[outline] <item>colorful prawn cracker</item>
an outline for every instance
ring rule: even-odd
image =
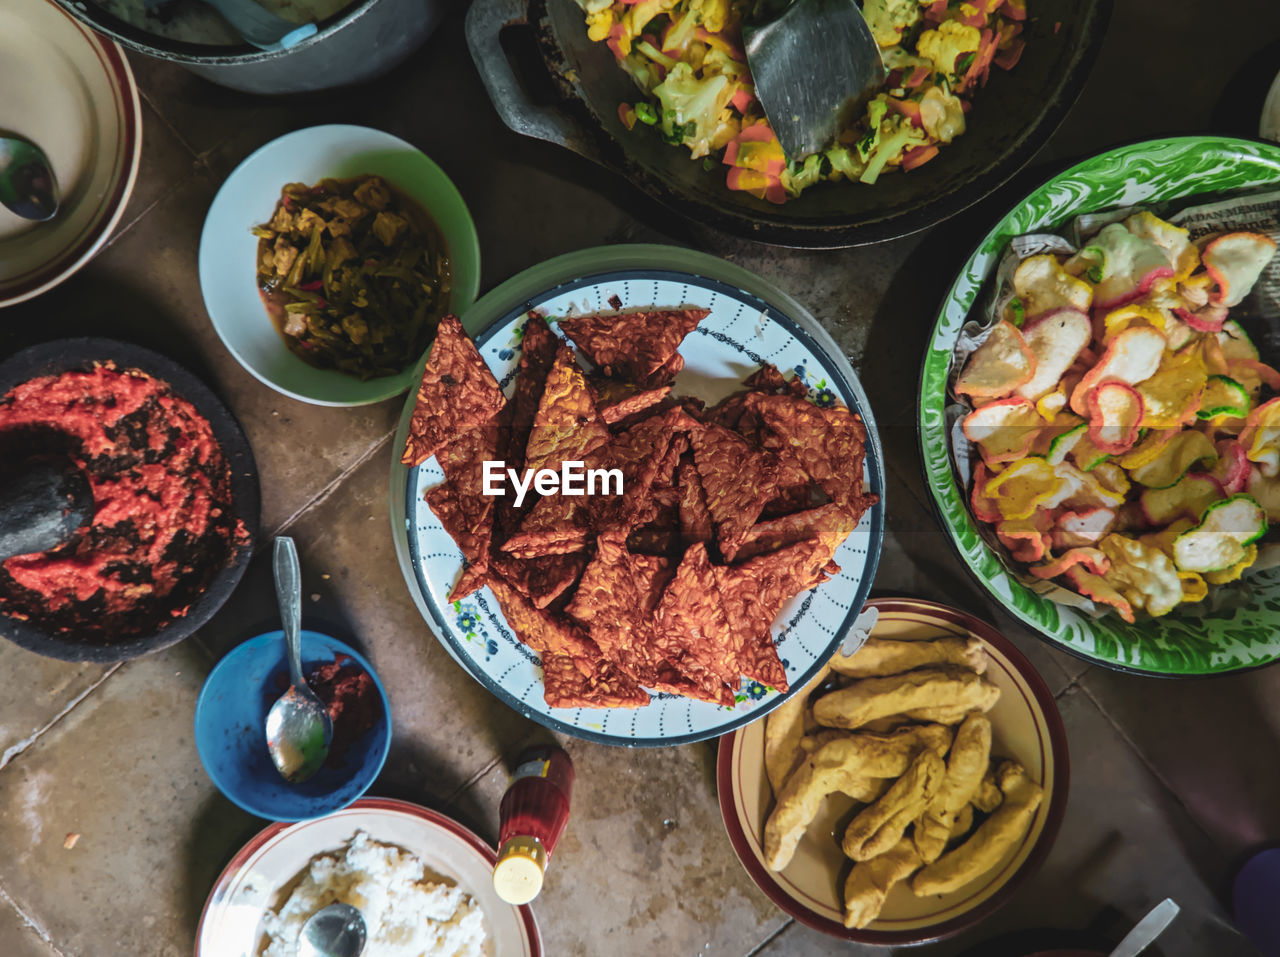
[[[405,465],[417,466],[462,434],[493,419],[503,407],[506,400],[494,376],[456,317],[447,315],[441,321],[418,390],[402,460]]]
[[[1272,239],[1246,231],[1214,235],[1192,242],[1187,231],[1141,211],[1103,226],[1070,258],[1051,253],[1026,258],[1014,270],[1012,297],[997,293],[1004,310],[987,343],[970,353],[952,391],[972,410],[960,420],[964,436],[975,448],[970,506],[1016,569],[1041,582],[1053,581],[1092,601],[1097,613],[1113,612],[1129,622],[1168,614],[1184,603],[1215,599],[1213,587],[1239,580],[1257,558],[1252,542],[1273,534],[1280,507],[1267,507],[1267,475],[1280,469],[1280,375],[1268,365],[1231,310],[1243,301],[1276,252]]]
[[[568,317],[561,320],[559,326],[605,376],[647,385],[650,378],[657,375],[661,383],[672,379],[684,364],[677,351],[682,341],[710,312],[705,307],[677,310],[658,310],[621,313],[601,313]]]

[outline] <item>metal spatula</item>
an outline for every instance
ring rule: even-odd
[[[745,51],[761,105],[789,160],[797,160],[826,148],[859,107],[886,78],[885,68],[871,30],[854,0],[759,0],[743,26]]]

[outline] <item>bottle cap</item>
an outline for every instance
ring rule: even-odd
[[[547,859],[546,849],[536,837],[520,835],[510,838],[500,847],[493,874],[493,884],[498,896],[508,903],[515,905],[525,904],[534,899],[541,890]]]

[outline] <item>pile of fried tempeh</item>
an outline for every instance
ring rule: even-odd
[[[988,662],[979,638],[942,637],[929,640],[870,639],[852,656],[837,654],[810,684],[768,716],[764,765],[777,801],[764,832],[765,863],[774,871],[784,869],[827,796],[840,792],[859,804],[843,836],[842,851],[855,863],[844,884],[845,926],[863,928],[878,916],[892,886],[905,880],[917,896],[944,894],[960,888],[996,865],[1027,834],[1042,799],[1042,789],[1017,762],[991,759],[992,726],[986,714],[996,703],[1000,689],[983,677]]]

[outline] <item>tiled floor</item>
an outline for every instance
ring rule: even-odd
[[[879,423],[890,476],[888,529],[876,594],[913,594],[959,605],[995,621],[1030,657],[1057,697],[1069,735],[1073,771],[1067,819],[1045,868],[996,917],[960,939],[918,951],[945,957],[1007,930],[1036,927],[1123,927],[1167,895],[1185,910],[1161,944],[1167,957],[1228,957],[1255,953],[1232,929],[1221,891],[1242,851],[1280,835],[1280,671],[1193,683],[1149,681],[1100,670],[1048,647],[995,610],[957,564],[924,499],[913,421],[918,362],[934,309],[962,254],[1017,195],[1067,161],[1126,140],[1183,131],[1251,133],[1263,92],[1257,80],[1280,69],[1280,7],[1269,0],[1236,0],[1227,33],[1204,23],[1208,6],[1195,0],[1120,0],[1101,57],[1082,99],[1030,169],[993,197],[929,233],[872,248],[825,252],[774,250],[687,228],[584,161],[505,131],[493,112],[464,50],[460,12],[408,63],[368,89],[275,101],[228,93],[158,61],[131,57],[145,100],[145,163],[123,225],[111,244],[81,275],[40,299],[0,314],[0,355],[57,335],[92,332],[132,339],[170,354],[212,383],[244,424],[260,465],[263,492],[262,541],[286,529],[301,545],[307,617],[334,628],[368,652],[389,687],[396,729],[390,760],[372,791],[439,807],[493,841],[507,760],[546,731],[516,716],[464,675],[430,634],[403,587],[387,530],[386,476],[399,401],[349,411],[293,403],[259,384],[221,347],[203,311],[194,267],[204,212],[223,177],[249,152],[282,132],[321,122],[360,122],[403,135],[441,163],[467,198],[481,235],[484,289],[551,255],[604,242],[676,240],[704,247],[759,273],[797,295],[820,317],[859,369]],[[193,640],[157,655],[110,668],[61,664],[0,643],[0,954],[4,957],[98,957],[190,954],[199,910],[219,869],[261,824],[223,799],[200,769],[190,734],[195,695],[214,660],[239,641],[272,625],[275,614],[268,561],[258,557],[233,601]],[[570,828],[536,909],[550,955],[569,957],[641,953],[790,957],[872,951],[841,945],[790,921],[753,887],[724,836],[714,791],[714,743],[636,753],[571,741],[579,776]]]

